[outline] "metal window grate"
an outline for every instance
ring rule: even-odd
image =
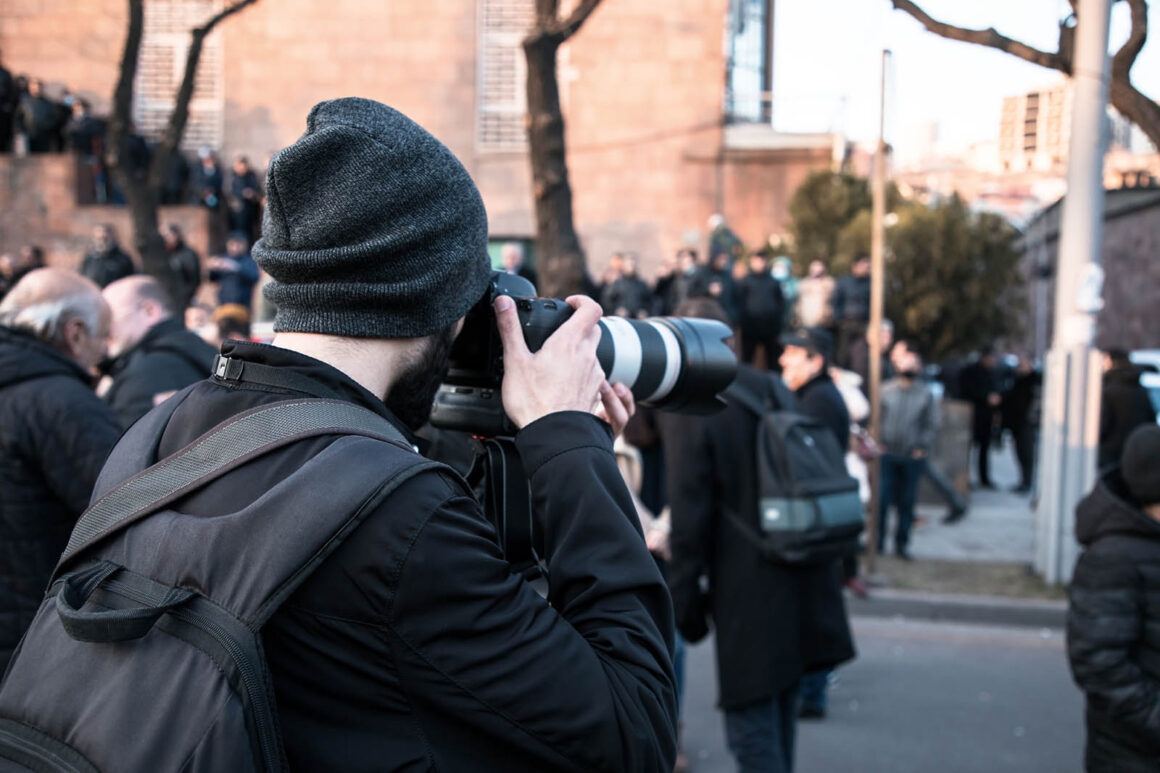
[[[135,82],[133,115],[138,131],[147,138],[157,140],[165,130],[174,106],[174,99],[183,74],[192,28],[203,23],[220,8],[220,0],[149,0],[145,5],[144,31]],[[219,149],[223,141],[224,95],[222,42],[220,32],[216,31],[204,41],[188,120],[182,142],[183,149],[193,149],[203,145]]]
[[[522,151],[528,146],[525,124],[526,108],[526,63],[521,44],[534,20],[534,0],[482,0],[479,4],[479,43],[476,124],[477,147],[484,151]]]

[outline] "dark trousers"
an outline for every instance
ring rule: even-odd
[[[908,545],[912,526],[918,485],[926,465],[926,460],[905,456],[886,454],[881,457],[878,546],[879,552],[883,552],[885,544],[885,533],[889,508],[892,503],[897,506],[898,519],[894,540],[896,550],[905,551]]]
[[[954,488],[944,474],[933,464],[928,461],[924,468],[924,472],[939,494],[950,507],[958,509],[965,509],[966,505],[961,496]]]
[[[1015,450],[1021,473],[1021,487],[1028,488],[1032,486],[1033,478],[1035,449],[1037,437],[1036,428],[1026,423],[1011,430],[1014,438]]]
[[[793,766],[798,685],[794,684],[778,695],[740,709],[725,710],[725,719],[727,742],[730,751],[737,761],[738,773],[792,773]]]
[[[765,358],[765,367],[769,370],[780,372],[779,360],[782,350],[782,346],[780,342],[780,334],[767,335],[754,332],[746,332],[742,329],[741,340],[741,360],[746,364],[752,365],[759,345],[764,350]]]
[[[857,344],[865,339],[868,323],[864,321],[852,320],[843,320],[838,325],[836,346],[834,362],[841,368],[852,369],[851,360],[851,353]]]
[[[833,669],[824,669],[824,670],[808,672],[802,678],[800,684],[800,701],[803,708],[807,707],[825,712],[827,708],[827,691],[829,676]]]
[[[992,486],[989,474],[989,451],[992,440],[992,436],[990,432],[983,434],[976,434],[974,439],[977,449],[977,471],[979,484],[983,486]]]

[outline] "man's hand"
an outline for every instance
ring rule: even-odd
[[[911,454],[913,459],[918,460],[924,459],[926,456],[926,451],[923,449],[914,449]]]
[[[598,402],[602,403],[610,420],[619,421],[621,416],[626,424],[629,411],[608,383],[595,356],[600,333],[597,323],[602,313],[601,307],[587,296],[571,296],[565,300],[576,311],[545,342],[540,350],[533,354],[527,349],[513,299],[501,295],[495,302],[497,323],[504,350],[504,375],[502,390],[505,411],[519,429],[548,414],[571,410],[592,412]]]
[[[594,413],[612,426],[614,436],[619,436],[625,428],[629,420],[635,413],[635,401],[630,389],[624,385],[619,383],[611,385],[605,380],[600,387],[600,404]]]

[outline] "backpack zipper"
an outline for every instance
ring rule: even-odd
[[[277,763],[279,756],[277,752],[278,745],[275,737],[273,712],[261,678],[246,645],[229,631],[211,618],[188,609],[178,607],[167,612],[175,618],[192,625],[210,635],[226,652],[238,669],[242,684],[254,715],[260,748],[266,771],[281,770]],[[113,578],[102,584],[103,588],[141,604],[152,604],[155,600],[147,598],[130,586]]]

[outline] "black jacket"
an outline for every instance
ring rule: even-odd
[[[869,276],[857,277],[851,274],[843,277],[837,281],[833,298],[833,306],[834,320],[839,323],[846,321],[868,322],[870,315],[870,302],[871,284]]]
[[[117,246],[113,246],[109,251],[104,253],[93,251],[85,255],[81,268],[81,274],[87,277],[103,288],[115,281],[134,274],[136,269],[130,256]]]
[[[675,753],[675,685],[670,658],[672,619],[668,593],[643,540],[629,494],[619,475],[607,426],[589,414],[562,413],[543,418],[522,430],[515,440],[528,473],[552,578],[547,602],[511,572],[497,546],[494,530],[453,472],[434,470],[416,475],[389,495],[274,615],[262,633],[291,769],[305,771],[437,770],[442,771],[671,771]],[[223,420],[252,407],[294,397],[336,395],[394,420],[382,402],[337,370],[305,356],[269,346],[229,341],[222,346],[226,355],[285,369],[309,380],[310,393],[211,379],[194,386],[171,420],[161,440],[159,454],[171,454]],[[242,508],[334,440],[333,436],[305,440],[245,464],[180,503],[186,512],[210,514]]]
[[[715,630],[720,707],[733,710],[776,695],[794,685],[805,672],[833,666],[854,657],[837,564],[808,567],[775,564],[763,558],[757,546],[723,514],[728,508],[758,527],[755,457],[756,417],[735,403],[709,417],[661,413],[658,417],[664,451],[672,517],[670,583],[679,632],[689,641],[698,641],[708,633],[710,620]],[[767,390],[768,377],[744,365],[736,378],[760,393]],[[708,595],[701,591],[700,577],[709,577]]]
[[[829,427],[843,453],[849,447],[850,429],[850,418],[848,409],[837,387],[827,373],[823,371],[798,389],[796,393],[798,411],[824,424]]]
[[[23,333],[0,327],[0,673],[43,599],[46,584],[76,520],[87,505],[95,480],[121,429],[112,412],[92,391],[89,377],[81,368],[52,348]]]
[[[603,290],[601,304],[605,314],[614,315],[623,308],[627,313],[623,315],[634,319],[640,312],[651,313],[653,302],[653,294],[647,284],[637,276],[621,276]]]
[[[137,345],[114,360],[108,372],[114,381],[105,398],[120,420],[122,425],[127,428],[154,407],[156,395],[180,390],[210,375],[216,350],[193,332],[185,329],[177,320],[171,318],[158,323],[151,328]]]
[[[1076,510],[1076,535],[1086,549],[1079,558],[1069,591],[1068,654],[1073,677],[1086,696],[1087,744],[1085,758],[1087,773],[1138,773],[1160,770],[1160,525],[1129,502],[1117,475],[1106,476]]]
[[[1140,383],[1140,371],[1134,367],[1111,368],[1104,374],[1101,398],[1100,431],[1098,461],[1101,471],[1118,464],[1127,438],[1136,427],[1156,421],[1157,412],[1151,402],[1147,391]]]
[[[780,334],[785,316],[785,306],[781,283],[767,273],[747,275],[735,284],[740,326],[743,332],[774,337]]]
[[[995,371],[988,368],[979,360],[962,369],[959,374],[959,391],[963,399],[969,401],[973,407],[973,437],[977,442],[991,434],[996,408],[989,403],[989,395],[1000,393],[998,381]]]

